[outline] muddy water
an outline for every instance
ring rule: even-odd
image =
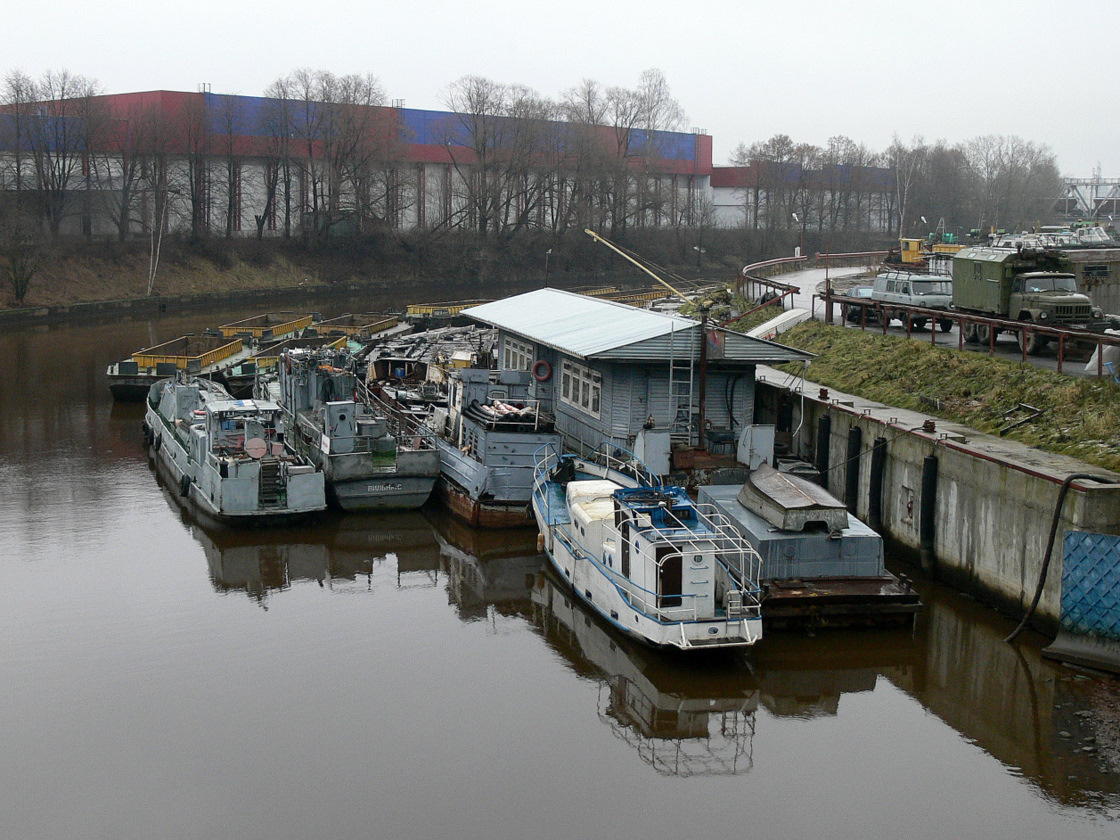
[[[610,635],[541,570],[533,533],[479,534],[457,526],[436,510],[393,516],[330,516],[308,528],[246,533],[201,529],[158,482],[139,441],[140,407],[112,405],[103,374],[107,363],[143,346],[253,311],[191,318],[5,333],[0,339],[0,834],[10,838],[611,837],[1115,837],[1120,820],[1120,771],[1095,749],[1088,697],[1114,686],[1043,661],[1033,639],[1017,650],[1001,644],[1010,624],[952,591],[924,583],[925,613],[914,632],[773,636],[747,654],[688,660],[644,650]]]

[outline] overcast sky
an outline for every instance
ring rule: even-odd
[[[1051,146],[1065,175],[1088,177],[1099,162],[1104,177],[1120,178],[1120,99],[1111,67],[1120,35],[1120,0],[992,2],[988,0],[874,0],[709,2],[705,0],[627,2],[468,0],[462,2],[321,0],[304,3],[189,0],[172,9],[159,2],[63,0],[48,10],[24,2],[4,11],[4,69],[32,73],[65,68],[97,79],[108,93],[156,89],[195,90],[204,82],[216,93],[260,94],[273,79],[301,66],[341,73],[372,73],[380,79],[390,99],[404,99],[408,107],[440,109],[447,84],[468,73],[526,85],[552,98],[586,78],[632,88],[644,68],[660,68],[689,119],[686,128],[701,127],[713,136],[716,165],[726,163],[733,148],[785,132],[796,141],[821,145],[840,133],[879,151],[896,135],[955,143],[985,134],[1015,135]]]

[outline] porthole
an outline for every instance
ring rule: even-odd
[[[704,561],[703,555],[694,555],[692,558],[692,565],[702,565]]]
[[[719,631],[718,627],[712,626],[714,627],[709,627],[708,632],[711,635],[718,635]]]

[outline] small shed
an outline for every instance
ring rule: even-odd
[[[530,371],[541,407],[552,413],[568,448],[587,453],[605,441],[634,450],[639,435],[655,430],[677,446],[697,446],[702,416],[709,451],[733,454],[738,433],[754,419],[755,366],[808,361],[812,354],[709,325],[702,335],[701,322],[680,315],[655,312],[555,289],[541,289],[463,310],[465,316],[498,329],[497,355],[499,369]]]

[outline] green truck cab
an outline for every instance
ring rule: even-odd
[[[974,247],[961,250],[953,257],[953,309],[963,312],[1062,328],[1101,331],[1107,326],[1100,310],[1092,305],[1088,297],[1078,291],[1071,261],[1057,251],[1048,249],[1016,249],[992,247]],[[1037,355],[1048,341],[1047,335],[1018,330],[1018,339],[1028,354]],[[989,343],[993,329],[988,324],[965,324],[964,339],[969,342]]]

